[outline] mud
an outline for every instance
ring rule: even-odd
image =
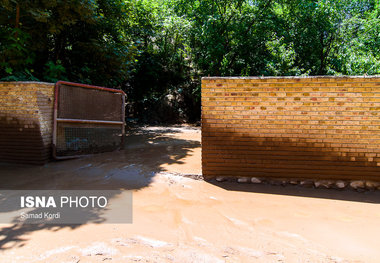
[[[51,163],[41,167],[31,166],[0,165],[1,189],[130,189],[134,191],[133,224],[96,224],[90,223],[82,225],[0,225],[0,262],[288,262],[377,262],[380,257],[379,245],[380,198],[379,191],[361,193],[346,191],[301,188],[296,186],[249,185],[226,182],[207,182],[199,179],[201,172],[201,160],[200,129],[192,127],[151,127],[130,130],[124,151],[102,154],[75,160]]]

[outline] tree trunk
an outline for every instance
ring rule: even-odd
[[[20,20],[20,7],[18,2],[16,5],[16,15],[15,28],[17,29],[19,28]],[[16,30],[15,35],[16,40],[18,36],[18,32]]]

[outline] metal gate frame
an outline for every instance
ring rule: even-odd
[[[58,108],[59,90],[61,85],[65,85],[83,88],[99,90],[122,94],[122,108],[125,109],[125,101],[126,95],[124,91],[120,90],[90,85],[71,82],[63,81],[59,81],[55,83],[54,92],[54,102],[53,123],[52,146],[52,154],[54,159],[58,160],[71,159],[80,157],[86,155],[61,156],[57,156],[56,146],[57,142],[57,122],[74,123],[101,124],[110,124],[121,125],[122,127],[121,150],[124,146],[125,134],[125,110],[122,111],[122,121],[112,121],[96,120],[74,119],[68,119],[58,118]]]

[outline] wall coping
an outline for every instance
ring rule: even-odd
[[[55,83],[46,82],[32,81],[0,81],[0,85],[9,84],[17,85],[18,84],[34,84],[51,85],[55,85]]]
[[[225,79],[318,79],[322,78],[329,79],[358,79],[356,78],[365,79],[376,78],[380,78],[380,75],[350,76],[346,75],[338,76],[329,76],[323,75],[321,76],[254,76],[244,77],[232,76],[228,77],[214,76],[203,77],[201,78],[206,80]]]

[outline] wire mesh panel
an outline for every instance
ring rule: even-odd
[[[58,82],[56,86],[54,134],[53,142],[54,148],[54,154],[57,159],[116,150],[123,147],[124,127],[124,111],[125,95],[122,91],[74,83],[64,82]]]
[[[122,121],[122,111],[124,110],[122,104],[122,93],[116,93],[105,90],[100,90],[86,87],[86,88],[76,86],[72,86],[65,84],[61,84],[59,88],[58,114],[58,118],[71,119],[97,120],[110,121]]]

